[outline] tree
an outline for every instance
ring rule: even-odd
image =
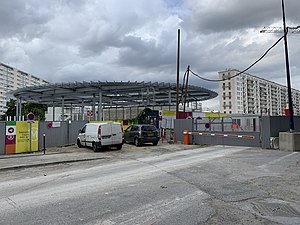
[[[35,114],[36,120],[45,120],[45,112],[47,109],[47,105],[40,104],[36,103],[23,103],[22,106],[22,115],[26,115],[31,112]],[[7,110],[5,115],[2,115],[2,119],[4,120],[6,115],[7,116],[16,116],[16,100],[11,99],[7,102],[6,107],[7,105]]]
[[[28,113],[32,112],[35,116],[36,120],[40,120],[41,121],[45,120],[45,111],[47,111],[47,105],[40,104],[36,103],[25,103],[23,104],[22,105],[22,114],[24,115],[28,115]]]
[[[6,104],[7,110],[5,115],[1,115],[1,120],[5,120],[5,116],[12,116],[12,117],[16,115],[16,100],[10,99],[10,100],[6,102]]]
[[[149,108],[145,108],[144,110],[140,112],[140,113],[137,117],[138,123],[142,123],[147,124],[149,123],[149,114],[153,111]]]

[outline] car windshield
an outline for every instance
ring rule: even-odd
[[[154,126],[142,126],[142,131],[156,131],[156,127]]]

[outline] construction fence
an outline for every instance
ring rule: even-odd
[[[183,132],[188,130],[189,136],[189,143],[194,144],[245,146],[253,147],[275,148],[274,141],[278,140],[279,132],[284,132],[289,130],[289,118],[284,116],[241,116],[221,117],[198,117],[190,119],[174,119],[170,118],[165,121],[161,120],[160,124],[161,134],[161,141],[173,143],[174,141],[179,142],[183,142]],[[45,134],[45,148],[58,147],[75,144],[77,136],[79,131],[87,121],[59,121],[55,122],[37,121],[32,125],[32,143],[29,142],[29,132],[30,124],[26,121],[4,121],[0,123],[0,154],[7,154],[18,153],[41,150],[44,146],[43,138]],[[300,131],[300,116],[294,116],[295,127],[295,131]]]
[[[221,145],[243,146],[268,148],[278,148],[278,144],[273,144],[278,142],[279,132],[289,131],[289,118],[285,116],[232,116],[230,117],[220,117],[198,118],[178,120],[175,120],[175,136],[177,142],[183,142],[184,138],[183,134],[186,130],[189,135],[189,143],[194,144]],[[295,131],[300,131],[300,116],[294,116],[295,126]]]

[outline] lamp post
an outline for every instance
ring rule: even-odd
[[[290,72],[289,63],[288,48],[287,37],[288,29],[286,26],[285,13],[284,0],[282,0],[282,9],[283,19],[284,37],[285,56],[286,70],[287,81],[288,95],[289,112],[290,122],[290,132],[293,132],[294,130],[294,124],[293,109],[292,94],[291,87]]]

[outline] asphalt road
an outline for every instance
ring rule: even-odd
[[[139,152],[136,157],[131,151],[127,158],[123,153],[121,158],[105,162],[96,160],[89,162],[84,162],[23,169],[3,172],[0,175],[0,224],[88,224],[92,225],[135,224],[162,224],[166,225],[215,224],[300,224],[300,182],[299,169],[300,153],[296,153],[265,150],[242,147],[233,147],[215,146],[167,153],[165,152],[151,156],[147,155],[147,151]]]

